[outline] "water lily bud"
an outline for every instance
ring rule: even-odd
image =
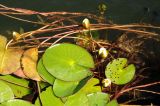
[[[108,56],[109,53],[108,50],[107,50],[103,47],[99,49],[99,56],[104,59]]]
[[[12,36],[13,34],[13,39],[16,41],[20,39],[21,38],[19,33],[14,31],[13,30]]]
[[[82,23],[83,27],[87,29],[91,28],[90,27],[90,23],[89,19],[85,18]]]
[[[106,87],[110,86],[111,84],[111,80],[107,78],[108,79],[104,79],[102,82],[103,86]]]

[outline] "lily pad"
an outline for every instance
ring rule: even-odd
[[[100,86],[96,86],[98,83],[99,85],[99,80],[95,78],[91,78],[91,80],[90,78],[81,90],[82,91],[86,93],[87,94],[93,93],[96,92],[100,92],[101,91],[101,87]]]
[[[34,105],[29,102],[23,100],[17,99],[12,99],[14,100],[10,100],[6,102],[2,103],[2,106],[36,106]]]
[[[119,84],[117,85],[125,84],[131,81],[133,78],[135,74],[135,70],[136,70],[134,65],[133,64],[127,65],[127,59],[125,58],[117,58],[119,59],[115,59],[108,64],[106,68],[105,73],[106,77],[110,79],[112,83]]]
[[[89,106],[89,101],[86,94],[82,92],[79,92],[75,94],[68,97],[67,101],[65,102],[64,106]]]
[[[68,44],[63,43],[65,44],[57,44],[52,46],[47,49],[43,56],[43,63],[48,72],[52,74],[52,75],[58,79],[66,81],[79,81],[83,79],[89,75],[90,73],[89,69],[92,68],[94,68],[94,64],[92,56],[83,48],[79,46],[72,44]]]
[[[106,106],[118,106],[120,105],[116,102],[118,101],[114,99],[110,101]]]
[[[44,91],[40,94],[40,98],[42,103],[42,106],[63,106],[63,103],[60,98],[56,97],[53,93],[52,87],[51,86],[49,87]],[[38,97],[35,103],[36,106],[40,106],[40,102]]]
[[[92,93],[87,95],[87,96],[89,100],[89,106],[106,106],[106,105],[108,102],[110,98],[108,94],[100,92],[95,92],[97,93]]]
[[[43,62],[41,58],[38,63],[37,68],[39,75],[46,81],[52,85],[53,85],[53,83],[55,79],[55,77],[50,74],[46,69],[43,64]]]
[[[40,81],[41,79],[41,78],[38,73],[37,70],[37,66],[36,68],[38,57],[38,49],[36,48],[31,48],[27,50],[26,50],[23,55],[22,60],[22,64],[21,62],[22,65],[24,74],[29,78],[33,80]]]
[[[11,88],[6,84],[2,81],[0,81],[0,103],[7,101],[14,98],[14,95]]]
[[[74,91],[79,83],[78,81],[70,81],[66,82],[68,81],[64,81],[57,79],[56,79],[53,86],[53,90],[56,96],[61,97],[65,97],[73,94],[74,92]]]
[[[28,84],[29,86],[29,81],[24,79],[18,78],[10,75],[6,75],[4,76],[0,76],[0,80],[4,81],[8,86],[9,84],[9,86],[12,90],[16,98],[21,98],[26,95],[32,93],[32,89],[30,88],[29,88]]]

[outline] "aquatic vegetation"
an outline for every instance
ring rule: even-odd
[[[125,58],[120,58],[116,59],[110,62],[107,66],[105,72],[105,74],[107,78],[111,79],[111,82],[119,85],[128,83],[129,82],[132,80],[135,74],[135,66],[132,64],[131,64],[127,66],[127,59]]]
[[[121,25],[101,23],[102,21],[102,17],[107,8],[104,4],[99,6],[100,16],[87,13],[56,12],[41,12],[16,8],[12,8],[2,5],[0,5],[2,12],[5,11],[2,15],[22,21],[31,23],[38,26],[39,28],[35,30],[26,32],[21,31],[21,33],[13,31],[12,35],[12,39],[8,41],[6,37],[0,35],[0,82],[2,86],[0,89],[0,103],[7,106],[11,105],[16,106],[20,105],[33,106],[50,106],[48,105],[62,106],[118,106],[118,103],[122,103],[119,99],[124,93],[129,92],[128,96],[134,96],[133,91],[138,89],[160,84],[160,81],[141,85],[137,84],[143,80],[145,80],[146,76],[143,71],[147,69],[143,64],[140,64],[136,54],[140,54],[147,58],[146,53],[139,48],[144,44],[144,40],[137,43],[134,39],[130,40],[126,40],[125,37],[130,34],[133,34],[145,40],[153,39],[159,42],[158,33],[152,32],[149,29],[155,29],[159,30],[159,27],[148,25],[133,24],[129,25]],[[105,31],[115,30],[124,33],[114,41],[110,41],[109,39],[99,39],[103,36],[106,36]],[[19,18],[19,15],[28,16],[37,15],[37,20],[33,21]],[[84,20],[80,21],[78,20],[82,17]],[[93,20],[94,24],[89,21]],[[15,17],[11,15],[15,13]],[[10,92],[6,93],[6,90]]]

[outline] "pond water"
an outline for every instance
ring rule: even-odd
[[[106,3],[107,5],[107,10],[106,15],[107,19],[112,20],[114,24],[115,23],[124,24],[140,22],[140,21],[149,23],[157,25],[160,24],[160,0],[133,0],[93,0],[68,0],[70,1],[64,0],[37,0],[31,1],[25,0],[21,1],[17,0],[1,0],[0,3],[11,7],[22,8],[40,11],[63,11],[82,12],[86,12],[90,13],[97,14],[97,8],[98,4],[102,3]],[[32,28],[27,26],[29,25],[25,23],[17,23],[17,21],[12,20],[12,19],[1,16],[0,19],[0,33],[3,34],[7,35],[6,30],[6,29],[9,30],[13,31],[14,30],[19,30],[19,27],[23,27],[26,31],[32,29]]]

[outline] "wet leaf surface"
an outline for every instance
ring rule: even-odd
[[[90,72],[89,73],[89,68],[93,68],[94,67],[94,63],[92,58],[91,56],[86,50],[79,46],[73,44],[69,44],[65,43],[67,44],[58,44],[54,45],[47,49],[43,56],[43,63],[48,72],[58,79],[66,81],[79,81],[88,76]]]

